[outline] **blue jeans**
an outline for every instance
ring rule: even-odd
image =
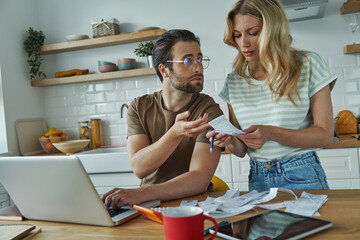
[[[279,187],[294,190],[314,190],[329,189],[327,182],[325,173],[321,165],[316,152],[310,152],[279,161],[259,162],[250,159],[249,188],[249,190],[266,191],[274,187]]]

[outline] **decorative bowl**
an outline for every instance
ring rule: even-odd
[[[111,62],[100,60],[98,60],[98,66],[107,65],[116,65],[116,64]]]
[[[125,70],[132,69],[136,68],[136,62],[122,62],[124,63],[119,63],[118,66],[118,70]]]
[[[67,41],[75,41],[80,40],[87,39],[90,37],[87,35],[83,35],[71,34],[73,35],[68,35],[65,37]]]
[[[118,64],[125,63],[133,62],[134,64],[136,61],[136,59],[130,58],[121,58],[117,60]]]
[[[102,65],[98,66],[99,71],[102,73],[107,72],[116,71],[118,70],[116,65],[114,64],[111,64],[107,65]]]
[[[55,147],[56,148],[62,152],[68,155],[70,154],[79,152],[83,150],[90,142],[90,140],[88,139],[83,139],[79,140],[71,140],[54,143],[53,144]]]

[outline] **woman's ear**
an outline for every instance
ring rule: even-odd
[[[169,76],[168,68],[163,64],[159,64],[158,68],[159,70],[159,71],[163,77],[164,78],[168,78]]]

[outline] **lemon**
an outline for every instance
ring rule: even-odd
[[[56,131],[56,128],[50,128],[48,131],[48,133]]]

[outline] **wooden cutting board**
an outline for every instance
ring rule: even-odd
[[[47,132],[47,124],[44,118],[32,118],[30,119],[19,119],[15,122],[17,133],[20,151],[21,155],[27,156],[42,153],[44,152],[40,144],[39,139],[44,132]]]

